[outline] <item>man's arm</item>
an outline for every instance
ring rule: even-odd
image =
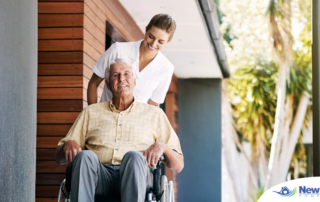
[[[101,78],[94,73],[93,74],[88,84],[87,97],[88,101],[88,105],[90,105],[96,103],[97,103],[97,90],[100,84],[103,80],[103,78]]]
[[[184,166],[184,159],[183,155],[173,150],[167,146],[163,143],[159,142],[156,142],[147,149],[144,153],[144,155],[150,168],[155,166],[159,159],[162,154],[164,154],[166,159],[165,158],[166,166],[167,166],[171,169],[177,172],[181,172]]]
[[[66,162],[69,167],[73,161],[75,157],[81,150],[81,148],[76,141],[72,140],[68,140],[70,141],[66,141],[65,144],[58,146],[57,150],[56,151],[56,162],[60,165],[66,164]]]
[[[184,167],[184,159],[183,155],[173,150],[164,144],[165,148],[164,153],[166,159],[165,161],[167,166],[171,169],[177,172],[177,173],[181,172]]]

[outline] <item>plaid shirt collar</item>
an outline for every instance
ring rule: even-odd
[[[109,102],[109,106],[112,112],[121,113],[119,112],[126,114],[127,114],[131,111],[134,106],[136,102],[136,101],[135,97],[134,100],[130,106],[126,109],[122,111],[120,111],[117,109],[116,108],[113,103],[113,99],[112,98]]]

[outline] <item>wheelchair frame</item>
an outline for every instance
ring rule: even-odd
[[[173,202],[175,201],[174,194],[173,182],[171,180],[168,184],[167,179],[167,178],[164,174],[161,179],[161,192],[162,190],[164,191],[163,195],[160,200],[160,202]],[[60,188],[58,196],[58,202],[71,202],[70,195],[70,193],[68,193],[65,187],[65,182],[66,180],[64,179],[60,186]],[[155,202],[155,200],[146,200],[146,202]]]
[[[147,198],[145,202],[174,202],[174,190],[173,183],[171,180],[168,184],[167,178],[165,175],[161,175],[161,171],[160,166],[161,162],[164,161],[164,156],[162,155],[159,160],[154,171],[154,179],[153,188],[148,191],[146,199]],[[61,202],[61,198],[63,202],[71,202],[70,194],[67,190],[66,185],[66,179],[64,179],[60,186],[58,197],[58,202]]]

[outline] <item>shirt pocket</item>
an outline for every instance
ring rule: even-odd
[[[145,150],[151,146],[155,141],[155,139],[152,132],[149,127],[145,126],[144,126],[134,125],[136,126],[131,126],[129,134],[130,134],[129,141],[133,146],[136,150],[140,151]]]

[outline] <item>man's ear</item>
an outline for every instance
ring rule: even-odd
[[[109,90],[111,91],[110,85],[107,81],[106,79],[105,81],[106,85]]]

